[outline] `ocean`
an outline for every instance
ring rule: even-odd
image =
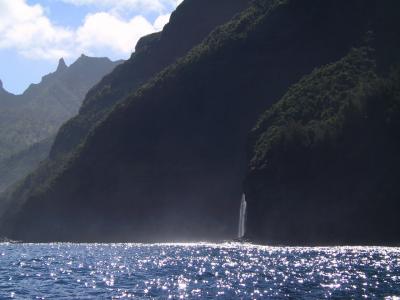
[[[211,244],[207,243],[183,244],[154,244],[150,245],[138,244],[22,244],[2,243],[0,247],[0,299],[289,299],[362,299],[366,298],[391,299],[400,299],[400,248],[370,247],[319,247],[313,248],[291,247],[273,247],[236,243]]]

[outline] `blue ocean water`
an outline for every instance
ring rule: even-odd
[[[266,247],[243,244],[160,244],[150,245],[128,244],[11,244],[0,244],[0,299],[194,299],[281,299],[364,298],[399,299],[400,293],[400,248],[359,247],[307,248]]]

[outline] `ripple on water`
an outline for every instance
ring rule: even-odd
[[[222,244],[205,244],[160,244],[150,245],[126,244],[0,244],[0,298],[47,298],[70,299],[105,298],[122,299],[126,298],[193,299],[217,298],[224,299],[240,298],[247,299],[275,298],[276,299],[289,297],[314,299],[329,298],[357,298],[368,297],[398,300],[400,295],[400,248],[361,247],[303,248],[269,247],[230,243]]]

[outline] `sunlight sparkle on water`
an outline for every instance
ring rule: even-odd
[[[271,297],[277,299],[306,297],[310,299],[333,298],[382,298],[390,300],[399,300],[400,292],[400,248],[363,247],[303,248],[271,247],[232,243],[219,244],[197,243],[195,244],[156,244],[152,245],[130,244],[51,244],[47,245],[25,244],[0,244],[0,298],[57,298],[61,299],[80,298],[105,298],[122,299],[126,298],[193,299],[215,298],[224,299],[259,299]]]

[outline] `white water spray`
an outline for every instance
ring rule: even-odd
[[[242,195],[242,196],[240,208],[239,223],[238,234],[238,238],[241,239],[244,237],[246,228],[246,217],[247,204],[245,194]]]

